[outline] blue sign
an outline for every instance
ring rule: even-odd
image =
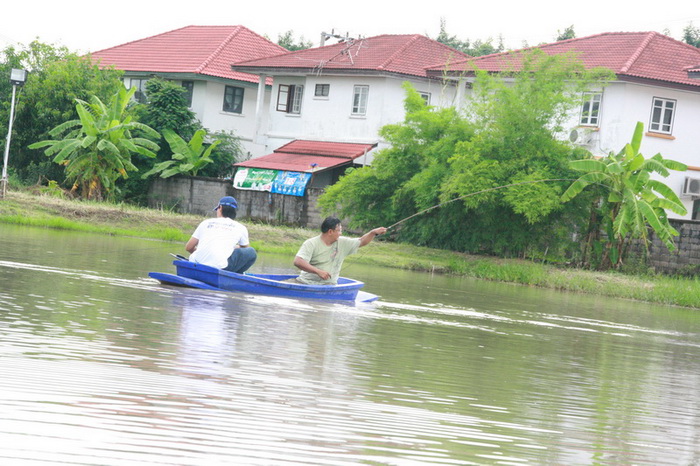
[[[311,173],[294,172],[284,171],[279,171],[275,179],[272,184],[271,191],[273,193],[277,193],[295,196],[304,196],[306,187],[311,177]]]

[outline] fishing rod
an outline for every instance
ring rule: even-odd
[[[389,230],[410,219],[447,204],[473,196],[501,189],[520,185],[544,182],[563,181],[575,181],[575,179],[543,179],[539,180],[534,180],[512,183],[496,187],[486,189],[464,195],[430,207],[409,216],[393,224],[386,229]]]
[[[482,190],[457,197],[430,207],[409,216],[387,227],[387,231],[410,219],[452,202],[467,198],[473,196],[506,188],[520,185],[544,182],[565,181],[575,181],[575,179],[542,179],[540,180],[532,180],[512,183]],[[343,265],[342,270],[344,270],[348,267],[352,266],[356,262],[351,262]],[[359,257],[364,254],[362,252]]]

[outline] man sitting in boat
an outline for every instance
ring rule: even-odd
[[[238,273],[242,273],[249,269],[257,259],[257,254],[254,248],[250,247],[247,227],[235,220],[237,212],[237,200],[229,195],[221,198],[218,205],[214,209],[217,217],[206,219],[200,223],[185,246],[186,250],[191,254],[188,260],[205,265]]]
[[[359,238],[352,238],[342,237],[342,228],[341,221],[334,217],[326,217],[321,226],[321,235],[308,239],[303,243],[294,260],[294,265],[302,271],[296,279],[299,283],[318,285],[333,285],[337,283],[344,259],[349,255],[357,252],[359,248],[369,244],[378,235],[383,234],[388,230],[384,227],[375,228]]]

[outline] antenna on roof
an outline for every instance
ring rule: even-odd
[[[321,37],[320,46],[324,46],[327,39],[333,38],[338,39],[338,43],[340,43],[354,40],[354,38],[350,37],[348,32],[343,36],[335,33],[333,28],[330,33],[324,32],[321,33]]]

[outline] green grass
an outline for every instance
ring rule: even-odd
[[[377,239],[353,257],[353,262],[410,270],[452,274],[538,287],[681,306],[700,309],[700,280],[696,278],[676,278],[658,275],[631,275],[614,272],[598,272],[553,266],[531,261],[477,256],[390,242]],[[94,202],[72,201],[46,196],[11,191],[6,198],[0,201],[0,222],[22,225],[122,236],[138,237],[180,243],[185,243],[203,217],[128,206]],[[305,239],[319,233],[315,230],[267,225],[243,220],[250,232],[251,244],[261,253],[272,253],[293,256]]]

